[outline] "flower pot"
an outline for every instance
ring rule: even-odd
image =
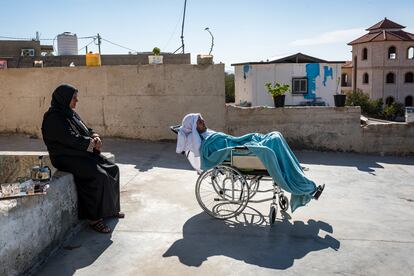
[[[337,107],[344,107],[345,105],[346,99],[346,95],[344,94],[336,94],[338,95],[334,95],[334,100],[336,108]]]
[[[159,55],[149,55],[148,57],[149,61],[149,64],[163,64],[163,56]]]
[[[281,95],[279,96],[274,96],[273,98],[274,102],[274,106],[277,107],[284,107],[285,101],[285,95]]]

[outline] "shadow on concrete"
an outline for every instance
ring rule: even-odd
[[[320,230],[330,233],[334,232],[332,226],[322,221],[309,220],[306,225],[303,221],[290,222],[287,218],[277,221],[272,227],[266,224],[264,217],[256,210],[248,207],[245,212],[232,221],[223,221],[210,218],[207,214],[201,213],[189,219],[183,226],[183,238],[177,241],[164,253],[163,257],[177,256],[182,264],[198,267],[210,257],[223,255],[250,264],[266,268],[279,269],[286,269],[292,266],[295,260],[302,258],[311,252],[330,248],[336,251],[340,248],[340,242],[328,234],[320,236]]]
[[[410,157],[388,156],[371,155],[367,155],[352,153],[320,152],[306,151],[296,153],[298,158],[301,163],[319,165],[336,166],[351,167],[355,167],[360,171],[367,172],[371,174],[375,175],[375,169],[381,169],[385,168],[380,163],[387,164],[393,164],[414,165],[414,158]]]
[[[134,165],[141,172],[147,171],[155,167],[159,167],[184,170],[194,170],[184,155],[178,154],[175,151],[176,144],[172,142],[150,142],[133,140],[117,139],[109,139],[106,144],[109,151],[115,154],[115,159],[117,163]]]
[[[87,267],[93,264],[106,250],[113,243],[112,238],[112,233],[108,234],[104,234],[98,233],[85,224],[86,229],[84,229],[70,240],[65,243],[62,247],[62,250],[59,250],[57,255],[53,256],[47,263],[52,265],[47,265],[44,269],[40,268],[34,275],[39,275],[56,276],[54,275],[65,276],[74,275],[77,270]],[[114,230],[118,222],[118,219],[105,219],[106,224]]]

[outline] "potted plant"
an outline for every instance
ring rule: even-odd
[[[336,107],[344,107],[346,102],[346,95],[341,89],[339,93],[338,91],[339,89],[340,79],[338,76],[337,81],[337,85],[336,94],[334,96],[334,102]]]
[[[161,51],[160,50],[158,47],[154,47],[152,51],[153,55],[149,55],[148,58],[149,60],[149,64],[163,64],[163,56],[161,55],[160,54]]]
[[[282,84],[275,82],[273,86],[270,82],[265,84],[269,94],[271,94],[273,98],[275,107],[284,107],[285,99],[285,93],[289,91],[290,87],[290,86],[286,84]]]

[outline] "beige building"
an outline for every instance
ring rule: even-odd
[[[352,61],[346,61],[341,67],[341,91],[345,92],[349,92],[352,91],[352,70],[353,66],[352,65]]]
[[[405,27],[386,18],[366,30],[369,32],[348,44],[352,46],[352,56],[351,75],[349,69],[343,68],[342,77],[342,84],[345,84],[344,77],[352,83],[352,90],[360,89],[369,94],[371,98],[376,99],[382,98],[385,103],[389,104],[395,101],[409,106],[413,106],[414,88],[414,35],[403,30]]]

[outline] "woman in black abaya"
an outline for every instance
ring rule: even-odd
[[[44,116],[42,126],[43,139],[47,147],[53,166],[60,170],[72,173],[77,187],[79,216],[79,219],[88,219],[92,228],[97,231],[103,233],[108,233],[112,230],[103,222],[103,218],[112,217],[124,218],[124,214],[120,213],[119,178],[119,170],[118,166],[102,157],[100,154],[102,143],[99,135],[85,125],[79,116],[73,109],[76,107],[78,90],[70,85],[64,84],[56,88],[52,96],[51,106]]]

